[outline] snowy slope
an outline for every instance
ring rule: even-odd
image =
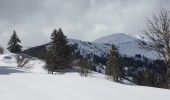
[[[127,35],[122,33],[116,33],[118,34],[107,35],[109,36],[102,37],[94,41],[94,43],[102,43],[113,44],[117,46],[119,50],[120,54],[131,56],[135,56],[136,54],[140,54],[146,56],[148,58],[153,59],[158,58],[157,53],[153,51],[146,50],[142,48],[141,47],[139,44],[140,41],[144,41],[147,45],[147,42],[143,40]]]
[[[137,39],[138,38],[134,38],[123,33],[117,33],[113,34],[106,36],[100,38],[95,40],[94,42],[98,43],[102,43],[113,44],[118,45],[124,43],[131,42],[132,41],[136,41]]]
[[[24,66],[25,67],[21,69],[24,69],[26,71],[36,73],[46,73],[46,71],[42,68],[45,66],[45,62],[36,58],[31,58],[29,62]],[[16,61],[16,54],[11,53],[7,53],[9,54],[0,55],[0,65],[3,66],[1,65],[6,66],[10,66],[8,65],[15,67],[17,66]]]
[[[98,43],[94,43],[82,41],[79,40],[69,39],[69,44],[73,44],[71,45],[76,44],[78,45],[78,51],[80,51],[80,54],[84,56],[84,55],[89,54],[93,54],[101,57],[102,56],[106,56],[110,49],[111,49],[111,45],[107,44]]]
[[[72,39],[68,39],[68,44],[73,45],[77,45],[77,47],[75,51],[78,52],[80,52],[80,55],[84,57],[85,57],[89,54],[95,55],[100,57],[102,56],[106,56],[111,48],[111,45],[110,44],[96,43],[87,42],[79,40]],[[34,47],[33,47],[24,51],[23,52],[23,53],[28,54],[32,56],[37,57],[39,56],[39,52],[41,54],[44,50],[45,49],[49,47],[51,45],[48,43],[40,46]]]
[[[39,73],[29,70],[16,68],[16,66],[15,59],[13,55],[9,54],[10,55],[0,56],[0,99],[3,100],[169,100],[170,96],[170,90],[161,89],[146,87],[127,85],[119,84],[105,79],[105,76],[100,74],[94,73],[89,77],[82,77],[77,73],[69,73],[62,75],[51,75],[44,73]],[[37,65],[33,67],[40,67],[42,68],[41,64],[37,64]]]

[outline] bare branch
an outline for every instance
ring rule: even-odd
[[[142,48],[149,50],[153,50],[157,52],[159,56],[163,58],[165,62],[167,67],[167,71],[170,69],[170,13],[165,9],[161,9],[159,15],[153,15],[153,17],[151,19],[147,18],[147,23],[148,21],[146,29],[143,32],[143,33],[147,38],[149,41],[149,43],[143,44],[144,43],[139,43]],[[168,73],[166,74],[170,74],[170,72],[167,72]]]

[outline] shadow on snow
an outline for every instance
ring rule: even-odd
[[[16,68],[12,67],[4,66],[0,66],[0,75],[8,75],[14,73],[27,73],[24,71],[22,71]]]

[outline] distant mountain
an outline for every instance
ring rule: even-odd
[[[92,42],[94,43],[98,43],[113,44],[117,46],[119,50],[120,54],[126,55],[129,56],[135,56],[136,54],[140,54],[146,56],[148,58],[153,59],[157,58],[157,55],[155,51],[149,51],[142,48],[141,47],[139,44],[140,41],[141,43],[141,41],[147,45],[148,43],[145,41],[141,39],[130,36],[123,33],[115,33],[117,34],[113,34],[103,37],[102,37]]]
[[[87,54],[91,54],[101,57],[102,56],[106,57],[108,53],[111,48],[111,44],[99,43],[86,42],[84,41],[79,40],[69,39],[68,42],[69,40],[69,44],[73,45],[77,45],[78,48],[77,49],[80,53],[82,56],[86,56]]]
[[[102,37],[92,42],[87,42],[79,40],[70,39],[68,40],[70,45],[78,46],[77,47],[75,51],[81,55],[82,57],[86,57],[90,59],[94,59],[94,57],[100,59],[100,60],[107,57],[107,53],[108,54],[112,44],[116,45],[118,47],[120,54],[130,56],[135,56],[136,54],[140,54],[142,57],[143,55],[148,58],[153,59],[157,58],[156,53],[154,51],[150,51],[142,49],[139,44],[140,41],[142,41],[147,44],[146,42],[140,39],[133,37],[130,36],[123,33],[116,33],[118,34],[107,35],[109,36]],[[39,57],[40,57],[45,54],[44,53],[46,49],[49,45],[49,43],[47,43],[47,44],[31,48],[24,51],[24,53],[26,53],[32,56]]]
[[[138,40],[138,39],[127,35],[123,33],[117,33],[109,35],[108,35],[95,40],[95,41],[92,42],[98,43],[102,43],[113,44],[117,45],[129,42]]]
[[[69,43],[69,46],[70,44],[72,48],[76,50],[75,51],[76,56],[80,57],[89,58],[87,59],[91,59],[95,60],[94,59],[98,60],[98,62],[102,62],[100,61],[106,58],[108,53],[111,48],[111,44],[99,43],[95,43],[87,42],[79,40],[72,39],[68,39]],[[44,58],[44,55],[46,51],[46,48],[50,46],[50,44],[48,43],[40,46],[34,47],[33,47],[23,51],[23,53],[28,54],[35,57]]]

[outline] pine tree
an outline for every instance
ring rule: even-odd
[[[52,34],[51,37],[51,45],[48,49],[47,52],[48,52],[46,60],[47,65],[47,69],[53,73],[55,71],[62,71],[68,68],[69,68],[70,65],[69,65],[71,62],[71,53],[70,48],[68,44],[67,38],[66,37],[63,33],[61,29],[57,30],[55,29]]]
[[[54,59],[55,59],[53,55],[53,52],[51,48],[50,47],[47,51],[46,58],[46,70],[47,68],[49,75],[51,71],[52,75],[55,70],[55,64]]]
[[[106,75],[110,78],[117,82],[121,79],[119,78],[122,78],[123,73],[123,69],[120,63],[118,49],[113,45],[112,44],[112,49],[110,51],[107,64],[106,69]]]
[[[16,30],[14,30],[12,35],[8,43],[8,48],[7,48],[10,52],[15,53],[21,53],[22,51],[22,46],[18,43],[22,43],[21,42],[15,31]]]

